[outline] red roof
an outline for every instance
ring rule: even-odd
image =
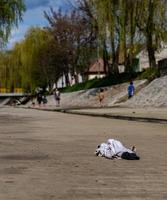
[[[88,73],[100,73],[98,72],[102,73],[105,73],[104,67],[104,63],[103,59],[99,58],[101,59],[98,59],[95,63],[91,65],[88,71]]]

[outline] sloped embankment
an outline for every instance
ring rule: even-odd
[[[0,100],[0,107],[2,107],[6,105],[10,102],[10,98],[3,98],[1,99]]]
[[[158,78],[153,81],[148,85],[144,88],[137,94],[131,99],[130,99],[124,103],[120,104],[123,106],[132,107],[167,107],[167,76],[163,76],[165,77]]]
[[[94,89],[85,90],[74,92],[67,93],[61,94],[61,107],[98,107],[99,105],[98,96],[99,88],[92,88]],[[104,102],[104,106],[113,106],[117,103],[128,100],[127,99],[127,88],[129,83],[125,83],[117,85],[116,85],[109,87],[105,87],[104,90],[105,97]],[[145,80],[136,80],[138,81],[134,81],[134,84],[137,91],[138,91],[142,88],[147,84],[147,81]],[[55,101],[52,95],[49,97],[48,98],[48,105],[52,106],[55,105]]]

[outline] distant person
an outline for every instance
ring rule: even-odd
[[[98,95],[99,101],[101,108],[103,106],[104,98],[104,89],[102,88],[101,87]]]
[[[34,108],[35,106],[35,95],[32,95],[31,100],[31,104]]]
[[[40,108],[42,101],[42,94],[43,93],[39,92],[37,94],[37,101]]]
[[[128,87],[128,98],[130,99],[134,94],[135,88],[132,81],[131,81]]]
[[[44,95],[42,96],[42,100],[44,107],[46,105],[48,101],[47,100],[46,95]]]
[[[56,103],[56,106],[60,106],[60,91],[56,88],[53,93]]]

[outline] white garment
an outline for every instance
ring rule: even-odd
[[[113,139],[109,139],[108,138],[107,143],[103,143],[99,146],[100,147],[96,149],[96,155],[101,156],[112,159],[113,158],[117,157],[121,157],[124,152],[134,153],[133,151],[123,146],[123,145],[120,141]]]
[[[96,154],[98,154],[100,156],[106,157],[107,158],[111,158],[109,159],[114,158],[112,157],[116,154],[111,150],[109,145],[105,143],[102,143],[98,149],[96,149]]]
[[[133,151],[123,146],[123,145],[120,141],[113,139],[108,139],[107,142],[107,144],[114,153],[116,155],[121,157],[122,153],[126,152],[133,153],[135,153]]]

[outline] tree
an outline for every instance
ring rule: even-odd
[[[100,34],[99,30],[97,13],[93,2],[88,0],[80,0],[76,1],[78,2],[76,9],[80,12],[83,18],[83,20],[87,27],[89,27],[88,35],[85,44],[84,48],[82,48],[82,50],[83,56],[81,53],[81,58],[83,58],[80,63],[85,66],[88,66],[83,68],[86,72],[89,68],[90,64],[101,57],[103,57],[104,63],[104,70],[107,74],[108,62],[108,55],[106,42],[106,38],[103,37],[103,41],[101,43],[100,38]]]
[[[17,26],[19,21],[22,20],[22,16],[24,11],[25,11],[25,7],[24,2],[23,0],[1,0],[0,3],[0,44],[1,46],[5,44],[7,41],[10,34],[11,30],[14,26]]]
[[[166,14],[167,2],[166,0],[135,0],[137,1],[131,0],[91,0],[93,6],[95,11],[94,12],[97,17],[98,25],[98,31],[102,41],[104,41],[107,37],[107,43],[109,46],[110,54],[112,55],[113,71],[117,73],[118,72],[118,68],[119,54],[124,52],[125,69],[128,73],[133,71],[133,60],[136,54],[141,46],[145,46],[147,48],[150,66],[151,67],[156,67],[155,52],[160,48],[162,41],[165,40],[167,16]]]
[[[59,67],[55,61],[56,53],[58,50],[53,39],[53,38],[46,29],[36,28],[31,27],[28,31],[22,44],[21,60],[23,73],[25,74],[24,86],[25,85],[32,90],[33,90],[37,87],[46,87],[49,85],[53,85],[55,81],[56,80],[60,77],[59,68]]]
[[[26,91],[33,92],[36,87],[41,87],[45,88],[49,85],[52,89],[53,84],[58,80],[61,75],[60,67],[61,65],[61,58],[63,58],[60,51],[55,43],[54,39],[47,30],[39,28],[30,28],[26,34],[25,39],[15,44],[12,50],[8,51],[1,52],[0,57],[0,70],[1,86],[7,88],[11,91],[16,87],[22,87]]]
[[[59,50],[61,53],[62,60],[61,65],[62,73],[65,77],[66,85],[70,85],[69,74],[70,74],[75,77],[77,82],[77,74],[82,71],[83,71],[83,66],[80,61],[84,58],[89,58],[87,57],[86,57],[84,52],[83,49],[89,49],[89,44],[91,44],[92,40],[90,27],[89,25],[82,14],[76,10],[71,11],[71,13],[67,14],[63,14],[61,10],[57,11],[54,11],[51,7],[50,13],[45,12],[45,16],[48,21],[50,25],[48,28],[53,35],[56,44],[59,48]]]
[[[155,52],[160,48],[161,44],[164,39],[166,32],[167,28],[167,14],[166,16],[167,1],[165,0],[144,0],[143,3],[139,4],[140,8],[141,6],[140,13],[138,13],[138,18],[137,20],[139,29],[143,34],[145,37],[146,45],[148,53],[149,63],[149,64],[151,68],[155,68],[156,66]]]
[[[111,56],[112,64],[112,68],[109,69],[110,73],[118,73],[119,54],[120,48],[120,36],[121,32],[120,25],[120,18],[119,1],[109,0],[104,0],[100,1],[96,0],[91,1],[93,5],[95,10],[94,12],[96,16],[98,24],[98,39],[100,43],[101,41],[101,47],[105,53],[105,54],[109,55],[110,54]],[[109,56],[106,56],[107,60]]]

